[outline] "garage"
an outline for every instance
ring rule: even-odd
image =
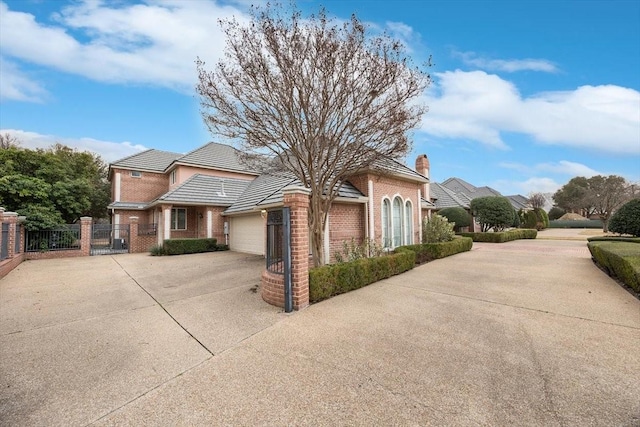
[[[261,255],[265,256],[265,220],[258,214],[229,217],[230,223],[229,237],[230,249],[234,251]]]

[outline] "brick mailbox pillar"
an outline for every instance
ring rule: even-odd
[[[284,207],[288,207],[290,211],[290,248],[291,258],[290,263],[293,307],[294,311],[302,309],[309,305],[309,243],[308,212],[310,191],[302,187],[285,187],[283,191],[283,201]],[[273,305],[285,308],[284,273],[275,273],[265,269],[261,278],[262,296],[265,301]]]
[[[309,306],[309,236],[308,215],[310,190],[302,187],[285,187],[283,190],[283,205],[290,208],[291,252],[291,267],[293,307],[296,311]]]

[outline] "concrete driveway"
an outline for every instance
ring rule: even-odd
[[[249,290],[257,280],[249,270],[261,271],[262,262],[244,258],[246,284],[232,276],[240,270],[232,267],[226,280],[214,281],[218,265],[238,263],[237,254],[225,253],[166,258],[151,258],[137,255],[26,263],[0,282],[0,400],[0,422],[9,425],[423,425],[640,426],[640,302],[594,266],[583,241],[541,239],[496,245],[476,244],[471,252],[426,264],[404,274],[318,304],[290,316],[278,312]]]

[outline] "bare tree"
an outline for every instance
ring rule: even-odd
[[[19,139],[13,135],[9,133],[0,133],[0,149],[6,149],[18,147],[20,143]]]
[[[542,209],[544,206],[546,202],[546,198],[543,194],[538,192],[539,193],[531,193],[529,196],[528,201],[530,206],[534,209]]]
[[[593,205],[595,209],[595,213],[600,217],[603,223],[603,231],[607,233],[609,220],[614,212],[625,203],[632,198],[630,186],[623,177],[615,175],[605,176],[599,175],[589,178],[590,196]]]
[[[370,37],[367,27],[354,15],[349,22],[341,23],[329,17],[324,9],[306,19],[292,6],[292,12],[278,5],[253,9],[251,23],[243,26],[235,20],[220,21],[227,41],[225,56],[211,71],[206,70],[204,62],[197,60],[199,79],[197,91],[200,96],[203,118],[211,133],[235,141],[248,156],[269,154],[277,160],[282,169],[292,174],[311,191],[309,225],[311,233],[314,265],[323,265],[323,238],[327,215],[342,183],[354,175],[384,159],[402,157],[410,148],[409,131],[417,125],[428,108],[416,101],[432,80],[425,71],[412,65],[402,44],[386,35]]]

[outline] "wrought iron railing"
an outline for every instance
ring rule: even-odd
[[[21,252],[22,244],[21,246],[22,241],[21,240],[22,224],[16,224],[15,229],[15,236],[14,243],[15,241],[14,252],[15,254],[19,254]]]
[[[267,213],[267,236],[266,265],[268,271],[279,274],[284,274],[284,250],[283,227],[283,210],[274,210]]]
[[[8,250],[9,244],[8,246],[9,236],[9,224],[7,223],[3,223],[2,226],[1,230],[0,245],[0,260],[5,260],[8,256]]]
[[[26,231],[25,236],[25,252],[41,252],[65,250],[81,250],[81,230],[79,224],[72,224],[61,228],[35,231]]]

